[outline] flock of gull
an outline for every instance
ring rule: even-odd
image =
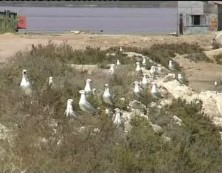
[[[160,67],[155,66],[151,66],[150,71],[149,69],[150,79],[147,74],[143,73],[143,70],[140,64],[141,62],[143,66],[146,66],[147,62],[147,58],[143,57],[142,61],[137,61],[136,64],[135,73],[139,73],[143,76],[141,81],[136,81],[132,84],[134,84],[134,88],[132,89],[135,96],[137,98],[143,97],[141,93],[148,88],[149,84],[152,84],[151,93],[151,95],[155,98],[162,98],[163,96],[161,95],[159,89],[161,88],[154,82],[152,82],[152,78],[153,80],[157,74]],[[85,88],[79,91],[80,96],[79,103],[79,108],[83,111],[90,114],[95,114],[98,110],[92,106],[88,99],[90,95],[91,96],[95,95],[97,89],[93,88],[92,88],[91,84],[92,80],[90,79],[86,79]],[[22,79],[20,85],[20,86],[25,93],[29,95],[32,93],[32,87],[27,75],[27,70],[23,68],[22,75]],[[109,84],[105,84],[104,86],[104,90],[102,96],[102,101],[107,105],[112,106],[114,105],[113,96],[110,92]],[[68,98],[66,107],[65,114],[68,117],[77,117],[77,113],[74,111],[73,106],[73,99],[69,99]],[[112,119],[114,124],[118,126],[121,124],[121,111],[118,107],[114,109],[115,112]],[[114,75],[116,66],[121,66],[121,64],[120,60],[117,60],[116,64],[111,64],[110,67],[109,71],[110,75]],[[170,59],[168,67],[171,71],[175,71],[176,70],[174,62]],[[182,83],[186,80],[184,77],[180,72],[177,76],[178,81]],[[53,82],[53,78],[54,77],[50,76],[48,81],[48,85],[50,86],[54,86],[56,84]]]

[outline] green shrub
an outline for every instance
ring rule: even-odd
[[[0,19],[0,33],[12,32],[12,33],[16,32],[17,28],[17,23],[18,21],[16,17],[15,19],[12,15],[11,17],[7,16],[2,16],[1,14]]]

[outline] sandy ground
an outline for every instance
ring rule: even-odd
[[[91,34],[75,34],[71,33],[54,35],[28,34],[15,34],[7,33],[0,36],[0,63],[7,62],[17,51],[24,50],[29,50],[32,44],[36,45],[39,44],[47,44],[50,40],[56,43],[61,43],[66,42],[71,45],[75,49],[83,49],[87,46],[94,47],[100,47],[101,49],[105,49],[114,46],[125,46],[144,47],[148,47],[156,43],[178,43],[185,42],[198,44],[206,50],[206,54],[211,57],[215,54],[222,53],[222,49],[215,50],[211,50],[211,41],[215,33],[199,35],[191,36],[183,36],[177,37],[169,35],[148,35],[144,36],[134,35],[113,35]],[[221,65],[206,63],[194,63],[182,58],[177,59],[177,61],[183,68],[186,74],[191,86],[197,91],[212,90],[214,89],[214,80],[222,80],[222,67]]]

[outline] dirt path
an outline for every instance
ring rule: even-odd
[[[145,47],[149,47],[154,44],[159,43],[180,43],[185,42],[198,44],[205,49],[207,54],[211,57],[215,54],[222,53],[222,49],[218,50],[208,51],[207,50],[210,50],[211,43],[214,33],[210,34],[199,35],[191,36],[182,36],[178,37],[167,35],[148,35],[144,36],[124,35],[112,35],[90,34],[80,34],[66,33],[68,34],[54,35],[37,35],[29,34],[25,35],[6,34],[0,35],[0,63],[3,63],[10,59],[10,56],[13,56],[17,51],[24,50],[29,50],[32,44],[36,45],[39,44],[47,44],[49,40],[59,44],[65,42],[69,44],[75,49],[83,49],[87,46],[94,47],[99,47],[102,49],[104,49],[115,46],[122,46]],[[178,59],[178,61],[185,71],[190,82],[190,86],[199,91],[209,89],[214,89],[214,80],[222,79],[222,66],[216,64],[202,63],[192,63],[185,59]]]

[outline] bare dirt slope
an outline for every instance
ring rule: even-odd
[[[198,44],[206,50],[206,54],[211,57],[215,54],[222,53],[222,49],[215,51],[216,50],[211,51],[211,41],[215,33],[210,34],[187,36],[182,36],[178,37],[167,35],[148,35],[144,36],[124,35],[112,35],[90,34],[77,34],[67,33],[69,34],[54,35],[26,34],[28,35],[20,34],[17,35],[13,34],[6,34],[0,35],[0,63],[4,63],[19,50],[29,50],[34,43],[34,45],[41,44],[47,44],[49,40],[50,40],[56,43],[61,43],[66,42],[71,45],[75,49],[83,49],[87,46],[94,47],[100,47],[101,49],[105,49],[114,46],[123,46],[144,47],[148,47],[156,43],[178,43],[185,42]],[[214,90],[214,80],[222,79],[222,66],[216,64],[202,63],[194,63],[182,58],[176,59],[184,69],[188,79],[190,82],[190,86],[199,91],[210,89]]]

